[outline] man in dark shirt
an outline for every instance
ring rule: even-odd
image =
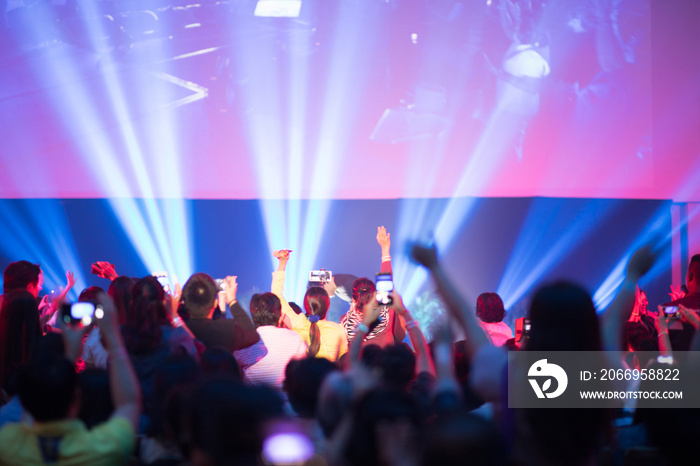
[[[190,315],[187,325],[196,338],[202,342],[207,348],[221,346],[232,352],[248,347],[259,341],[259,336],[253,323],[236,299],[237,286],[236,277],[226,277],[226,302],[230,308],[233,319],[211,319],[217,306],[218,287],[212,277],[205,273],[194,273],[185,284],[183,291],[183,303]]]

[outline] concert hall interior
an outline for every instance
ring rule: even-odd
[[[378,226],[390,233],[393,285],[427,337],[445,313],[429,270],[410,258],[413,243],[436,245],[441,263],[459,291],[472,302],[484,291],[502,297],[506,323],[514,329],[541,285],[569,279],[588,292],[598,313],[610,305],[623,286],[628,260],[640,246],[651,245],[657,259],[636,284],[645,291],[651,309],[669,300],[669,286],[683,285],[692,256],[700,252],[700,55],[698,51],[700,2],[691,0],[0,0],[0,269],[22,259],[41,266],[44,281],[39,296],[58,297],[71,271],[75,281],[66,298],[73,302],[88,286],[108,287],[110,282],[90,271],[99,260],[114,264],[117,274],[140,278],[162,270],[171,289],[199,271],[217,279],[236,275],[240,305],[248,315],[252,296],[270,290],[270,275],[279,265],[273,251],[290,250],[283,293],[287,300],[302,304],[312,269],[373,279],[385,262]]]

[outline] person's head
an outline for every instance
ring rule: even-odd
[[[577,285],[567,282],[559,282],[543,287],[536,293],[531,302],[529,314],[531,326],[530,337],[524,349],[536,351],[601,351],[602,346],[599,329],[599,323],[595,307],[588,292]]]
[[[687,288],[689,293],[696,293],[700,292],[700,254],[697,254],[692,257],[688,266],[688,270],[687,274],[686,281]]]
[[[367,278],[358,278],[353,282],[352,293],[352,299],[356,310],[361,311],[366,304],[375,299],[375,293],[376,291],[374,282],[373,282]]]
[[[494,323],[502,321],[506,313],[502,299],[497,293],[487,292],[488,293],[483,293],[477,298],[476,307],[476,314],[480,319],[482,321],[486,323]]]
[[[321,287],[313,287],[308,289],[304,297],[304,307],[306,315],[311,323],[309,332],[310,338],[309,342],[308,355],[313,357],[318,353],[320,346],[320,330],[317,323],[320,320],[325,319],[330,303],[330,299],[325,289]]]
[[[22,406],[31,414],[35,421],[44,422],[60,420],[77,415],[79,405],[76,392],[77,382],[77,376],[74,366],[65,358],[61,356],[44,356],[33,359],[20,373],[19,380],[19,395]]]
[[[237,380],[241,380],[241,373],[240,366],[229,349],[220,347],[207,348],[201,356],[201,366],[202,370],[205,375],[227,375]]]
[[[320,387],[327,375],[335,371],[339,370],[335,364],[324,358],[318,358],[310,357],[303,359],[292,359],[287,365],[285,371],[284,389],[288,396],[291,405],[294,410],[300,417],[307,418],[311,418],[315,417]]]
[[[626,322],[623,328],[623,345],[625,350],[630,351],[643,351],[642,346],[645,340],[646,340],[652,336],[648,328],[640,322]]]
[[[125,322],[127,310],[130,308],[133,298],[132,293],[134,285],[134,280],[127,276],[121,276],[114,279],[109,286],[107,293],[113,300],[117,311],[119,324],[123,324]]]
[[[185,284],[183,290],[183,300],[186,307],[192,318],[206,318],[211,316],[216,306],[218,292],[218,288],[215,281],[209,274],[199,272],[192,275]]]
[[[427,432],[421,465],[448,465],[463,464],[467,457],[472,464],[485,465],[508,465],[508,458],[505,440],[493,423],[464,410],[452,411],[438,415]]]
[[[36,298],[43,287],[43,272],[38,264],[33,264],[24,260],[10,263],[4,272],[3,285],[5,293],[12,290],[25,289],[31,293]]]
[[[6,386],[8,379],[15,377],[20,366],[28,362],[42,334],[39,314],[35,298],[29,291],[22,289],[16,289],[5,294],[0,311],[0,387],[14,392],[15,388]]]
[[[252,386],[227,378],[215,378],[203,382],[192,390],[186,411],[182,438],[187,439],[189,444],[185,446],[185,450],[191,452],[190,464],[206,464],[214,466],[238,464],[243,465],[258,464],[263,444],[266,423],[283,415],[283,404],[281,398],[273,389],[263,386]]]
[[[416,361],[414,353],[403,343],[392,345],[384,347],[379,354],[376,363],[380,370],[382,383],[389,388],[401,391],[406,390],[408,386],[415,376],[415,367]]]
[[[139,354],[147,353],[153,350],[159,345],[162,335],[162,330],[160,326],[167,323],[167,314],[164,303],[164,290],[155,277],[149,276],[137,281],[132,291],[132,304],[127,311],[124,326],[122,330],[126,347],[130,353]]]
[[[256,294],[253,295],[250,302],[250,311],[253,322],[256,327],[265,326],[278,326],[281,314],[281,303],[278,297],[274,293],[266,292],[268,293]]]
[[[85,302],[90,303],[96,306],[100,303],[100,299],[105,293],[104,289],[100,287],[96,286],[92,286],[83,290],[80,294],[78,300],[80,302]]]

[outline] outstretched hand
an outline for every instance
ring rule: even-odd
[[[66,277],[67,285],[65,289],[65,292],[69,290],[74,286],[76,282],[74,276],[74,275],[71,271],[67,271],[66,273]]]
[[[683,320],[693,326],[697,330],[700,326],[700,318],[698,315],[698,310],[693,310],[688,308],[683,305],[679,305],[679,311]]]
[[[681,289],[681,285],[676,285],[675,289],[673,285],[669,287],[671,288],[671,292],[669,293],[669,297],[670,295],[672,301],[683,298],[685,294]]]
[[[420,264],[429,269],[435,268],[438,264],[437,251],[435,245],[429,246],[424,245],[419,243],[414,243],[411,247],[410,255],[414,261]]]
[[[91,269],[91,273],[107,279],[112,280],[118,276],[115,270],[115,265],[105,261],[98,261],[93,263]]]
[[[273,252],[273,256],[280,260],[280,261],[285,260],[285,261],[289,259],[289,257],[291,250],[283,249],[281,250],[277,250]]]
[[[237,289],[238,284],[237,283],[237,276],[227,276],[225,280],[225,286],[226,304],[230,304],[236,301]]]
[[[390,234],[386,230],[385,226],[379,226],[377,229],[377,234],[376,238],[378,243],[383,250],[389,250],[391,242],[390,239]]]
[[[654,263],[657,257],[657,255],[652,250],[651,246],[646,245],[634,252],[629,261],[627,267],[627,277],[631,280],[635,281],[647,273]]]
[[[657,307],[659,311],[654,321],[654,324],[658,334],[664,333],[664,332],[668,334],[668,325],[664,311],[661,305]]]
[[[398,314],[402,316],[407,315],[408,311],[405,307],[401,296],[394,289],[391,293],[393,303],[389,307],[395,310]]]

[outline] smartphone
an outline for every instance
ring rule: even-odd
[[[672,315],[678,313],[678,306],[665,306],[663,307],[665,315]]]
[[[332,278],[332,272],[324,269],[318,270],[311,270],[309,273],[309,282],[324,283],[330,282]]]
[[[96,306],[89,302],[77,302],[75,303],[63,303],[61,310],[61,317],[65,323],[70,325],[81,324],[84,326],[88,326],[96,319],[100,319],[104,316],[102,306]]]
[[[168,273],[164,271],[157,271],[159,272],[154,272],[153,271],[152,276],[156,278],[163,288],[166,293],[170,293],[170,290],[168,277]]]
[[[224,279],[218,278],[220,279],[215,279],[215,283],[216,283],[219,289],[219,291],[226,291],[226,283],[225,279]]]
[[[384,305],[388,305],[393,303],[393,299],[391,295],[394,289],[392,274],[380,273],[375,276],[376,299],[377,303]]]

